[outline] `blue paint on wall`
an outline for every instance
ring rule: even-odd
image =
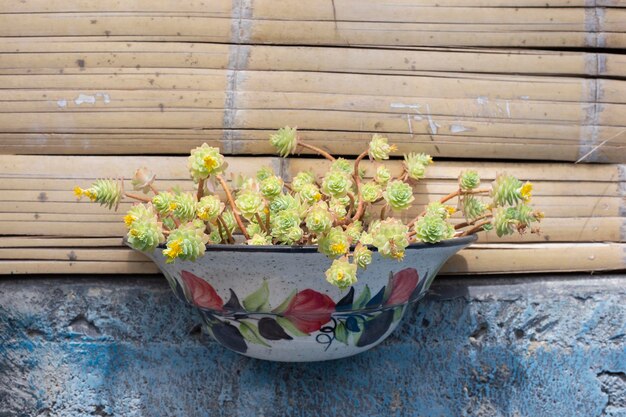
[[[612,416],[626,416],[626,276],[600,278],[580,277],[508,280],[439,280],[430,296],[415,308],[396,334],[370,352],[346,360],[308,364],[285,364],[265,362],[238,356],[208,341],[198,331],[194,314],[172,296],[164,280],[152,278],[49,279],[6,279],[0,282],[0,416],[266,416]]]

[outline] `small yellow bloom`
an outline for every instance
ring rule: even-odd
[[[131,229],[129,233],[133,236],[136,237],[139,235],[139,231],[136,229]]]
[[[344,253],[346,252],[347,248],[345,244],[340,242],[338,243],[332,244],[331,247],[332,252],[337,254]]]
[[[124,215],[124,222],[128,228],[129,227],[133,224],[132,223],[136,220],[136,217],[129,214],[128,213],[125,217]]]
[[[169,205],[169,209],[170,211],[174,211],[177,207],[177,203],[175,202],[170,202]]]
[[[84,192],[82,188],[78,186],[76,186],[73,191],[76,197],[81,198],[83,196],[83,192]]]
[[[322,196],[319,192],[314,195],[314,199],[316,202],[320,200]]]
[[[398,148],[395,144],[391,144],[389,148],[390,152],[394,152],[398,150]]]
[[[166,262],[169,263],[173,262],[176,257],[182,253],[182,241],[180,238],[169,243],[167,249],[163,250],[163,254],[167,257]]]
[[[206,209],[202,209],[197,212],[198,219],[199,218],[204,221],[208,221],[209,220],[208,213]]]
[[[97,194],[89,189],[85,190],[83,190],[83,195],[84,195],[90,199],[91,201],[95,201],[97,197]]]
[[[345,277],[345,273],[342,271],[338,271],[336,275],[336,280],[339,281],[343,281],[343,280]]]
[[[393,258],[400,261],[403,260],[404,256],[405,256],[405,252],[403,251],[397,252],[399,251],[394,251],[391,255]]]
[[[523,199],[527,202],[531,200],[532,194],[533,185],[531,182],[527,182],[520,188],[520,193]]]
[[[449,217],[450,216],[455,213],[456,213],[457,209],[455,207],[448,205],[446,205],[445,208],[448,213]]]
[[[219,163],[215,158],[210,155],[207,155],[203,160],[205,167],[210,171],[217,167]]]

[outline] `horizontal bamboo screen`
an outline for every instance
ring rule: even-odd
[[[136,273],[157,271],[146,258],[121,246],[123,225],[119,214],[75,199],[70,189],[76,184],[87,186],[93,177],[129,175],[140,165],[152,166],[165,186],[179,184],[189,189],[184,153],[206,141],[229,155],[230,169],[251,172],[264,165],[273,165],[286,178],[304,166],[321,172],[324,162],[310,158],[275,159],[266,139],[271,131],[284,125],[298,126],[304,139],[336,154],[348,156],[359,153],[375,131],[387,135],[403,152],[420,151],[434,155],[436,163],[428,173],[430,181],[416,188],[417,207],[452,190],[460,168],[477,167],[487,182],[503,170],[536,183],[535,205],[547,213],[542,234],[497,239],[491,231],[445,266],[446,273],[481,273],[614,270],[626,267],[626,79],[626,0],[228,0],[0,0],[0,245],[0,273]]]

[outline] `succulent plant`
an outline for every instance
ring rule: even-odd
[[[125,217],[128,244],[140,251],[152,251],[165,241],[166,247],[162,252],[167,262],[174,262],[178,259],[193,261],[204,254],[206,244],[291,245],[317,244],[318,250],[333,260],[326,274],[326,281],[341,288],[347,288],[357,282],[357,270],[367,268],[375,258],[372,252],[374,246],[382,257],[402,260],[410,243],[421,242],[432,244],[466,234],[492,230],[499,236],[526,232],[532,224],[540,221],[544,214],[529,206],[533,185],[506,174],[499,174],[489,188],[480,188],[480,176],[476,170],[465,170],[458,176],[458,188],[446,196],[425,206],[421,212],[408,222],[395,217],[386,217],[388,209],[407,212],[415,202],[412,184],[423,178],[433,159],[424,153],[407,153],[402,162],[402,171],[395,178],[384,163],[396,149],[385,137],[376,134],[355,161],[334,157],[326,152],[298,138],[296,128],[285,127],[270,136],[270,142],[283,157],[293,153],[298,146],[317,152],[329,161],[326,172],[317,175],[309,171],[298,172],[288,183],[270,167],[260,168],[253,177],[237,175],[228,183],[222,176],[228,165],[217,148],[205,144],[192,150],[188,159],[189,175],[198,186],[194,193],[177,189],[158,191],[154,184],[156,176],[146,168],[137,169],[131,181],[134,190],[143,194],[125,193],[121,181],[98,179],[88,189],[74,188],[75,194],[114,209],[124,197],[141,202],[130,207]],[[365,179],[366,171],[360,164],[367,156],[376,163],[373,178]],[[456,226],[452,225],[457,206],[465,219]],[[223,201],[214,191],[219,184],[227,197]],[[449,201],[456,198],[459,204],[450,206]]]
[[[395,210],[405,210],[409,208],[414,200],[413,191],[412,187],[404,181],[395,180],[388,183],[386,188],[382,196],[390,207]]]
[[[195,183],[207,178],[211,175],[221,173],[225,168],[225,162],[224,158],[220,153],[218,148],[208,146],[206,143],[192,150],[188,160],[188,168],[191,176]]]
[[[408,177],[417,180],[424,178],[427,166],[433,162],[431,157],[423,153],[410,153],[404,156],[404,169],[408,175]]]
[[[108,179],[98,179],[93,183],[91,187],[87,189],[83,189],[79,187],[75,187],[74,190],[75,195],[80,199],[84,196],[91,200],[105,206],[110,209],[115,207],[116,210],[122,197],[123,190],[120,182]]]
[[[385,160],[389,159],[389,155],[397,149],[395,145],[390,145],[387,138],[377,134],[374,134],[372,139],[369,145],[368,154],[371,159],[378,161]]]
[[[193,261],[204,254],[205,250],[205,246],[209,238],[204,232],[203,228],[198,228],[196,224],[190,222],[172,231],[167,238],[166,249],[163,250],[163,254],[166,258],[166,262],[170,263],[177,259]]]
[[[225,209],[225,204],[215,195],[209,195],[201,198],[198,202],[196,206],[196,213],[198,218],[202,220],[207,222],[211,222],[215,220],[221,213]]]
[[[326,280],[331,284],[343,289],[349,288],[351,286],[357,281],[357,265],[349,262],[349,260],[344,257],[333,260],[330,268],[326,272]]]
[[[459,185],[462,190],[467,191],[472,190],[476,188],[480,185],[480,177],[477,171],[473,170],[466,170],[461,173],[459,177]]]
[[[415,224],[414,229],[416,233],[416,236],[420,241],[428,243],[436,243],[446,239],[449,239],[453,237],[455,232],[454,227],[438,214],[434,213],[430,213],[419,219]]]
[[[297,146],[297,129],[287,126],[280,129],[275,133],[270,136],[270,144],[275,147],[278,152],[280,156],[285,157],[294,152]]]

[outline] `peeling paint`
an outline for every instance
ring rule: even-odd
[[[488,97],[484,96],[478,96],[476,100],[479,105],[486,105],[489,101]]]
[[[408,109],[413,109],[417,110],[421,108],[422,106],[419,104],[413,104],[395,103],[391,103],[390,106],[391,108]]]
[[[63,108],[67,107],[67,100],[63,99],[61,99],[57,101],[57,106]]]
[[[459,133],[473,130],[473,129],[465,127],[465,126],[458,124],[454,124],[450,125],[450,132],[453,133]]]
[[[431,134],[436,135],[440,126],[439,124],[434,121],[430,113],[430,106],[426,104],[427,112],[427,116],[429,127]]]
[[[110,95],[107,93],[97,93],[93,95],[89,95],[81,93],[74,100],[75,105],[90,104],[92,105],[95,104],[98,98],[102,98],[102,100],[105,104],[109,104],[111,101]]]
[[[74,99],[74,103],[77,105],[88,104],[95,104],[96,102],[96,96],[83,94],[81,93],[79,96]]]

